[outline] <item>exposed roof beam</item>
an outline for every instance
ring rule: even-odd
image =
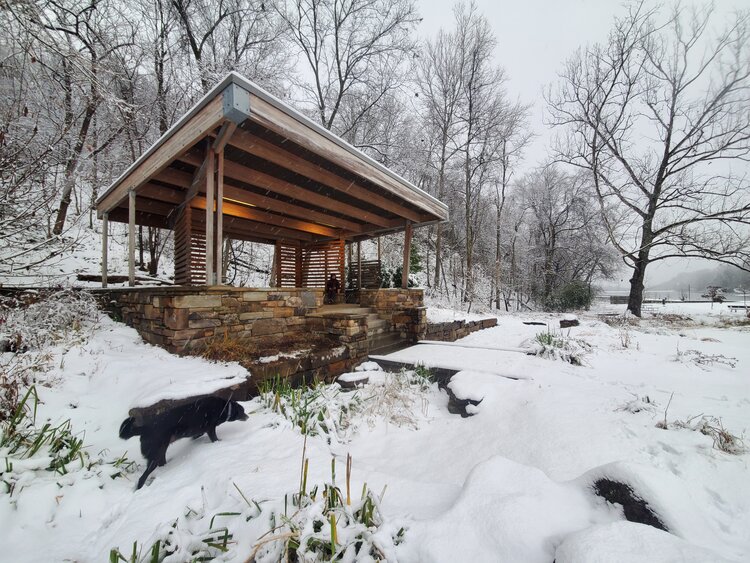
[[[311,241],[317,238],[310,234],[281,227],[251,222],[243,218],[227,216],[224,219],[224,234],[237,234],[251,236],[263,236],[275,241],[279,239],[301,241]],[[205,221],[203,217],[197,217],[193,219],[193,225],[204,229]]]
[[[425,216],[419,212],[406,208],[398,203],[344,178],[288,151],[283,147],[262,139],[242,129],[238,129],[229,141],[229,145],[283,167],[327,186],[335,190],[387,210],[402,217],[418,222],[425,220]]]
[[[403,199],[440,218],[447,218],[447,207],[436,199],[426,193],[405,185],[404,181],[397,181],[391,174],[386,172],[377,164],[367,162],[367,155],[358,155],[340,145],[325,135],[311,135],[309,126],[304,125],[289,112],[281,109],[257,94],[251,98],[252,111],[249,119],[306,149],[362,177],[370,180]]]
[[[189,203],[202,189],[205,191],[207,168],[208,170],[208,162],[209,158],[213,158],[214,153],[208,149],[204,158],[199,168],[195,172],[191,181],[184,199],[184,204]]]
[[[224,200],[232,199],[242,202],[246,202],[260,209],[284,214],[299,218],[314,221],[322,225],[340,229],[357,234],[363,232],[366,226],[347,219],[342,218],[251,192],[243,188],[235,187],[225,181],[224,190]],[[189,181],[191,174],[172,169],[168,169],[157,175],[155,179],[170,184],[184,188]],[[175,202],[172,195],[164,194],[164,200],[172,203],[180,203],[184,200]],[[148,184],[150,192],[156,185]],[[162,190],[156,193],[163,194]],[[154,199],[160,199],[159,195]]]
[[[136,223],[139,225],[165,229],[169,228],[168,222],[166,217],[162,215],[143,211],[136,210]],[[110,210],[108,220],[112,222],[128,223],[128,211],[127,207],[120,207]]]
[[[388,219],[355,206],[341,202],[316,192],[303,188],[291,183],[225,159],[224,177],[228,178],[255,186],[262,189],[305,202],[346,215],[352,218],[383,227],[396,227],[402,224],[401,220]],[[178,160],[199,167],[201,159],[193,154],[189,153],[178,158]]]
[[[224,201],[223,206],[224,216],[237,217],[257,222],[296,230],[322,236],[339,236],[340,232],[336,229],[331,228],[316,224],[273,214],[250,207],[235,203]],[[205,210],[206,206],[206,197],[198,196],[191,203],[191,207]]]
[[[314,224],[289,218],[282,217],[226,201],[223,205],[225,217],[240,219],[280,229],[290,238],[303,238],[307,240],[312,239],[312,235],[337,238],[341,235],[338,230],[329,228]],[[175,209],[174,205],[146,197],[137,196],[136,209],[143,212],[162,216],[166,218]],[[205,210],[206,206],[206,197],[198,196],[191,201],[190,208]],[[302,236],[302,232],[307,234]],[[115,218],[110,220],[119,220]]]

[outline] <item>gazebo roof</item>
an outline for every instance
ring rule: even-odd
[[[361,240],[380,234],[402,230],[409,224],[416,226],[443,221],[448,218],[447,206],[238,74],[230,73],[207,94],[119,177],[96,202],[100,218],[105,212],[111,221],[128,222],[128,193],[135,192],[135,224],[172,229],[175,215],[187,204],[196,209],[206,209],[206,155],[211,151],[222,151],[223,203],[223,233],[230,238],[263,242],[311,242],[336,239]]]

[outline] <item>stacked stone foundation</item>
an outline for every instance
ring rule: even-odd
[[[262,347],[273,347],[275,341],[281,341],[287,336],[305,331],[307,322],[306,313],[321,306],[323,299],[323,290],[302,289],[200,288],[176,288],[172,287],[117,291],[111,291],[107,297],[112,307],[125,323],[135,328],[146,342],[160,346],[174,353],[183,354],[202,349],[213,339],[227,337],[256,343]]]
[[[280,347],[291,341],[304,342],[312,336],[329,339],[331,346],[297,358],[280,358],[276,361],[264,363],[251,362],[245,366],[252,372],[252,388],[262,380],[273,377],[288,377],[295,383],[314,379],[329,380],[351,369],[368,357],[367,315],[357,314],[316,315],[323,303],[323,290],[298,288],[166,287],[159,288],[119,289],[97,292],[101,302],[127,324],[135,328],[145,341],[177,354],[199,354],[218,339],[237,340],[257,351],[259,357],[275,355]],[[365,290],[361,306],[371,308],[408,342],[417,341],[424,333],[427,325],[422,290]]]

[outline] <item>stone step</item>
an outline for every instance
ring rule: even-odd
[[[389,324],[388,321],[382,319],[376,318],[377,319],[372,319],[368,317],[367,324],[368,322],[368,333],[372,332],[370,331],[381,330],[387,328]]]
[[[372,313],[372,308],[362,307],[355,304],[335,304],[333,305],[325,305],[319,308],[315,311],[308,314],[308,316],[316,317],[325,316],[348,315],[364,315],[369,317]]]
[[[402,339],[399,333],[386,332],[369,338],[368,337],[369,350],[369,354],[376,354],[381,355],[390,353],[407,347],[411,345],[408,341]]]

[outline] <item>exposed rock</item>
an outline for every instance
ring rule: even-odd
[[[593,489],[596,494],[613,504],[620,504],[623,508],[624,515],[627,520],[632,522],[649,525],[664,531],[669,531],[658,515],[654,512],[646,501],[636,494],[634,490],[627,484],[604,478],[594,482]]]

